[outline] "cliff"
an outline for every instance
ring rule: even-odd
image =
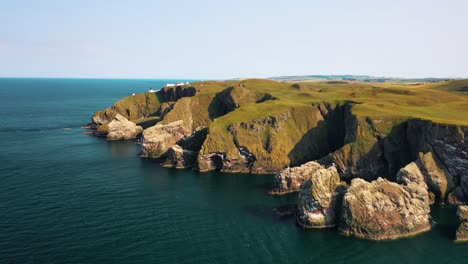
[[[247,80],[215,82],[196,82],[189,86],[167,87],[155,93],[146,93],[125,98],[93,116],[92,123],[98,134],[109,134],[110,121],[119,115],[143,127],[141,150],[141,156],[148,158],[165,158],[164,167],[191,168],[201,171],[219,170],[223,172],[262,173],[276,174],[273,194],[299,192],[297,219],[300,225],[311,228],[338,226],[343,233],[370,239],[393,239],[430,229],[429,204],[433,202],[459,204],[468,202],[468,117],[465,113],[468,108],[468,97],[462,88],[466,81],[446,82],[428,84],[332,82],[309,82],[291,83],[251,79]],[[112,133],[118,133],[111,124]],[[414,182],[408,182],[405,178],[412,178]]]

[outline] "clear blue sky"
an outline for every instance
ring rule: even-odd
[[[468,77],[468,0],[352,0],[265,1],[247,0],[228,1],[210,0],[179,1],[175,0],[156,1],[52,0],[31,1],[13,0],[0,0],[0,76],[7,77],[175,78],[207,78],[262,77],[285,75],[318,74],[362,74],[380,76],[409,77]]]

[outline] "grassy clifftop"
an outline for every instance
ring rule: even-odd
[[[283,82],[259,79],[245,80],[196,82],[186,86],[164,89],[156,93],[145,93],[125,98],[106,110],[97,112],[93,119],[94,123],[101,125],[101,130],[105,130],[105,125],[117,112],[135,122],[151,125],[155,123],[166,124],[179,120],[184,120],[188,130],[194,132],[207,127],[208,133],[199,153],[199,164],[206,163],[206,169],[216,168],[228,171],[275,172],[287,166],[294,166],[313,159],[318,159],[327,155],[336,163],[341,163],[342,168],[351,167],[359,169],[359,162],[366,162],[365,153],[382,153],[381,149],[399,145],[398,138],[392,136],[392,132],[404,121],[413,118],[424,119],[443,124],[468,125],[468,95],[465,91],[468,84],[468,80],[461,80],[432,83],[368,83],[335,81]],[[222,157],[223,165],[213,160],[214,153]],[[382,137],[387,139],[385,147],[380,145]],[[399,154],[395,151],[394,157],[385,157],[389,159],[397,159]],[[376,166],[375,171],[381,170]]]

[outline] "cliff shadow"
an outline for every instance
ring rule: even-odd
[[[347,144],[341,148],[319,160],[318,162],[326,165],[337,164],[341,178],[349,183],[354,178],[361,178],[368,181],[372,181],[380,177],[385,178],[391,181],[395,181],[397,172],[409,163],[414,160],[409,150],[409,145],[406,138],[406,122],[401,123],[393,126],[388,134],[382,134],[375,130],[372,131],[371,136],[360,138],[359,137],[353,142]]]
[[[336,109],[330,110],[324,115],[324,120],[318,122],[317,125],[304,134],[299,141],[289,153],[288,157],[290,160],[290,166],[297,166],[306,162],[319,159],[340,148],[344,145],[345,133],[346,133],[344,115],[345,115],[344,108],[337,106]]]

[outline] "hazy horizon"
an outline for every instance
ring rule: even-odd
[[[414,78],[468,78],[468,67],[465,62],[468,58],[468,37],[464,34],[468,19],[464,12],[468,7],[468,2],[459,0],[445,1],[396,1],[388,2],[364,0],[350,1],[242,1],[223,3],[214,0],[165,2],[144,0],[128,2],[124,1],[93,1],[65,2],[49,0],[43,1],[0,2],[0,48],[0,77],[29,78],[207,79],[260,78],[283,76],[322,75],[367,75],[379,77]]]

